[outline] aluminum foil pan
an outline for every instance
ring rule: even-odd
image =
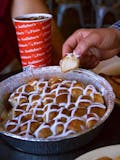
[[[97,134],[98,134],[107,118],[109,117],[113,109],[115,100],[115,96],[113,92],[113,90],[111,86],[105,79],[100,76],[97,75],[90,71],[82,69],[80,69],[65,73],[62,73],[60,67],[58,66],[52,66],[48,67],[45,67],[38,69],[30,71],[25,71],[12,76],[5,80],[0,83],[0,117],[5,118],[9,117],[7,106],[8,106],[8,97],[14,90],[16,88],[33,78],[41,78],[48,79],[51,77],[57,76],[63,78],[73,80],[79,80],[83,82],[84,84],[88,84],[90,83],[94,85],[104,96],[105,102],[107,106],[107,110],[103,118],[93,127],[89,129],[82,132],[65,137],[58,138],[50,140],[30,138],[24,138],[4,131],[1,123],[0,128],[0,136],[12,146],[15,148],[24,152],[36,154],[53,154],[62,153],[73,150],[85,145],[93,139],[94,139]]]

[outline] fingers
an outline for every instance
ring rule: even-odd
[[[67,53],[71,53],[72,52],[76,54],[80,59],[80,64],[82,68],[90,69],[96,67],[96,66],[99,62],[99,57],[98,53],[100,52],[96,52],[96,50],[94,46],[97,46],[100,42],[98,34],[95,33],[97,32],[92,33],[92,30],[86,30],[82,29],[84,30],[79,30],[72,34],[66,41],[63,46],[63,55],[64,57]],[[91,47],[92,49],[92,50],[90,49]]]
[[[94,31],[96,30],[80,29],[82,30],[79,30],[72,34],[66,41],[63,46],[63,50],[62,51],[64,57],[66,54],[67,53],[75,52],[76,54],[80,56],[86,52],[87,52],[88,49],[92,47],[96,47],[96,46],[98,47],[102,40],[101,40],[99,32]]]
[[[75,53],[81,56],[83,54],[89,50],[91,48],[98,48],[100,43],[100,39],[99,35],[95,33],[93,35],[92,33],[90,34],[85,38],[80,41],[74,50]]]
[[[104,60],[112,57],[118,53],[120,52],[120,46],[119,48],[120,38],[120,32],[117,31],[112,29],[100,28],[102,29],[80,29],[76,32],[71,35],[64,44],[63,47],[63,56],[67,55],[65,54],[73,52],[74,53],[80,58],[81,66],[85,68],[94,68],[98,64],[100,60]]]
[[[76,46],[77,46],[77,42],[76,38],[75,33],[69,37],[63,45],[62,52],[63,57],[68,53],[74,52],[73,51]]]

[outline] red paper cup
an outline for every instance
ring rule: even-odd
[[[51,65],[51,54],[52,50],[51,33],[51,25],[52,15],[50,14],[38,14],[34,13],[36,14],[28,14],[14,18],[13,17],[14,26],[15,26],[18,43],[20,54],[23,70],[26,70],[34,68],[38,68],[44,66]]]

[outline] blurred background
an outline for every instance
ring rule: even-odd
[[[114,23],[116,21],[120,19],[120,0],[48,0],[48,5],[57,23],[60,28],[61,32],[62,32],[64,37],[66,38],[76,30],[76,29],[81,28],[91,28],[95,27],[96,28],[103,27],[107,27]]]

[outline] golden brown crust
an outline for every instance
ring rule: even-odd
[[[97,159],[95,160],[112,160],[112,158],[106,157],[102,157]]]
[[[63,79],[57,77],[53,77],[48,80],[50,86],[52,86],[54,84],[59,83],[63,81]]]
[[[73,121],[72,119],[68,125],[68,130],[72,130],[78,132],[82,131],[82,128],[86,126],[85,125],[84,121],[77,119],[73,119]]]
[[[120,156],[118,156],[114,159],[116,160],[120,160]]]
[[[39,138],[46,138],[52,135],[52,132],[50,128],[49,127],[47,128],[48,127],[41,129],[39,132]]]
[[[107,156],[106,157],[102,157],[95,160],[120,160],[120,156],[115,157],[114,159]]]
[[[79,108],[81,107],[77,108],[75,112],[74,111],[74,116],[78,117],[82,117],[83,116],[87,113],[87,109],[83,107]]]
[[[13,113],[12,118],[5,126],[5,130],[6,130],[12,133],[17,133],[17,134],[25,137],[46,138],[64,136],[75,133],[81,132],[81,131],[94,126],[100,119],[100,118],[104,116],[106,110],[106,106],[104,104],[104,100],[101,93],[91,84],[85,85],[81,82],[76,80],[68,80],[62,79],[58,77],[53,77],[48,80],[41,79],[37,82],[36,80],[29,83],[23,85],[16,89],[10,96],[9,101],[13,106]]]
[[[90,113],[90,114],[87,115],[87,120],[86,127],[89,128],[93,127],[98,121],[98,120],[95,114]]]

